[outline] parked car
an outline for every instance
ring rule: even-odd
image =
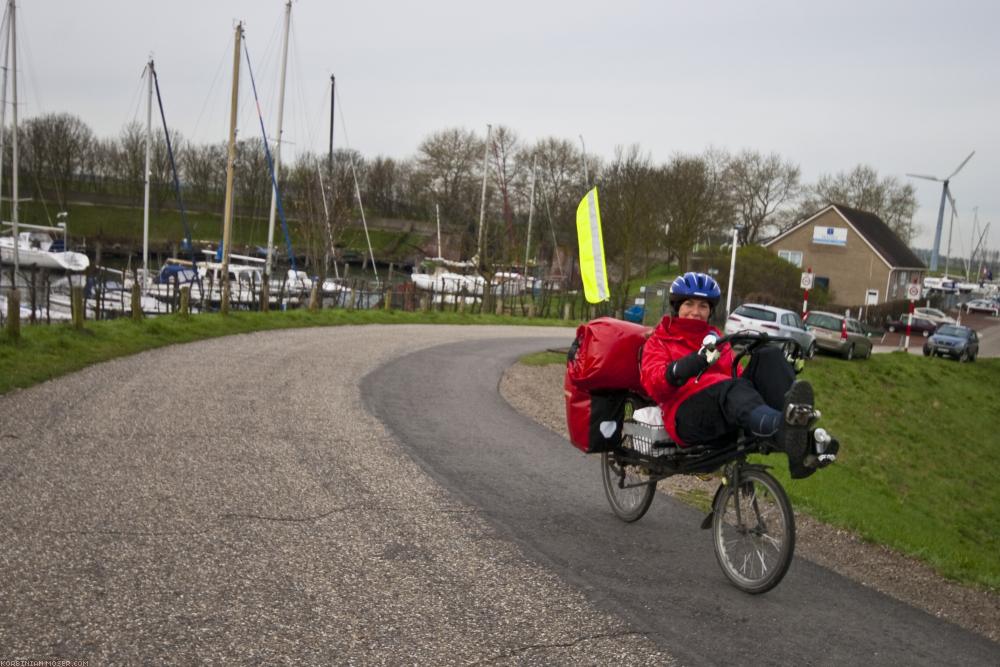
[[[791,338],[798,342],[806,358],[812,358],[816,350],[816,337],[812,332],[807,331],[798,313],[793,311],[772,306],[748,303],[740,306],[734,310],[727,320],[724,326],[724,333],[727,335],[746,330],[755,331],[773,336],[779,336]]]
[[[1000,306],[998,306],[997,302],[989,299],[973,299],[964,304],[965,311],[969,313],[974,312],[984,312],[996,316],[1000,313]]]
[[[960,361],[975,361],[979,350],[979,342],[977,332],[967,326],[943,325],[932,335],[924,345],[923,350],[925,356],[937,355],[948,356]]]
[[[937,328],[938,324],[925,318],[913,316],[910,330],[912,335],[921,335],[928,338]],[[898,318],[888,320],[886,327],[887,331],[891,333],[896,332],[905,333],[907,328],[907,318],[910,316],[906,313],[902,313]]]
[[[939,309],[927,307],[915,307],[913,315],[930,320],[939,324],[957,324],[957,321]]]
[[[805,318],[805,327],[815,335],[816,345],[819,350],[835,353],[850,361],[855,357],[866,359],[871,356],[873,344],[859,321],[845,316],[827,312],[817,311],[810,311]]]

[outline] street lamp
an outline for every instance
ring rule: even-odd
[[[730,270],[727,294],[726,311],[726,317],[728,317],[730,313],[735,273],[736,253],[738,245],[738,234],[741,228],[737,226],[733,228],[733,233]]]

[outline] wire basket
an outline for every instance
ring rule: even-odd
[[[670,454],[676,454],[679,450],[675,443],[671,440],[664,427],[660,426],[654,426],[638,422],[626,420],[623,426],[623,435],[631,437],[631,447],[638,453],[646,456],[657,457]]]

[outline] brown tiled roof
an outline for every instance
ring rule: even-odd
[[[913,268],[926,268],[924,264],[900,238],[877,215],[840,204],[834,204],[834,206],[856,229],[885,259],[892,267]]]

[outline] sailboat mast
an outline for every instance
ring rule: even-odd
[[[12,74],[12,207],[14,272],[16,276],[19,270],[18,226],[19,218],[19,201],[18,176],[19,166],[18,143],[18,109],[17,76],[16,25],[15,15],[16,7],[14,0],[9,1],[9,12],[10,46]]]
[[[229,309],[230,289],[230,282],[228,276],[233,208],[234,167],[235,163],[237,118],[241,42],[243,27],[240,21],[235,30],[233,68],[233,80],[231,98],[230,131],[229,135],[226,180],[226,188],[224,212],[222,267],[220,279],[222,286],[222,300],[220,306],[223,313],[228,313]]]
[[[323,203],[327,234],[327,248],[325,253],[324,268],[327,270],[332,259],[335,277],[339,280],[339,271],[334,244],[330,214],[327,198],[326,190],[323,179],[323,175],[319,160],[317,158],[317,172],[319,180],[321,198]],[[331,89],[330,124],[329,147],[327,161],[327,172],[332,181],[333,163],[333,140],[334,118],[335,77],[331,74]]]
[[[437,228],[437,243],[438,251],[437,255],[438,259],[443,258],[442,249],[441,235],[440,216],[439,205],[436,201],[435,205]]]
[[[528,265],[534,207],[534,201],[536,181],[537,171],[537,154],[533,158],[532,175],[529,204],[529,213],[527,227],[525,256],[524,267],[525,276],[527,276],[528,270]]]
[[[483,178],[481,196],[481,205],[477,244],[477,251],[476,255],[478,264],[483,267],[482,249],[483,243],[483,233],[485,214],[486,188],[489,169],[488,159],[491,136],[491,125],[488,125],[486,139],[484,148],[483,171]]]
[[[5,48],[4,52],[2,70],[2,83],[0,83],[0,185],[3,181],[2,175],[3,169],[3,157],[5,154],[5,145],[4,141],[6,124],[7,86],[9,66],[9,48]],[[2,189],[0,189],[0,202],[2,202]],[[8,42],[4,41],[5,46],[9,46]],[[9,37],[9,30],[8,33],[5,37]],[[2,206],[0,206],[0,211],[2,211]]]
[[[276,141],[274,152],[273,168],[274,172],[274,183],[272,187],[272,193],[269,219],[267,252],[265,274],[269,278],[272,270],[274,247],[273,241],[276,217],[277,195],[277,184],[279,179],[283,126],[283,111],[284,101],[291,5],[291,0],[286,1],[284,24],[284,33],[282,51],[282,60],[279,90],[279,97],[277,117],[277,130],[275,135]]]
[[[330,118],[329,144],[328,155],[328,173],[332,174],[333,166],[334,129],[335,90],[335,76],[331,75],[330,79],[331,93]]]
[[[143,227],[143,243],[142,282],[143,288],[150,283],[148,262],[149,250],[149,214],[150,194],[152,127],[151,123],[152,113],[153,77],[154,62],[151,57],[147,65],[147,120],[145,150],[144,190]]]

